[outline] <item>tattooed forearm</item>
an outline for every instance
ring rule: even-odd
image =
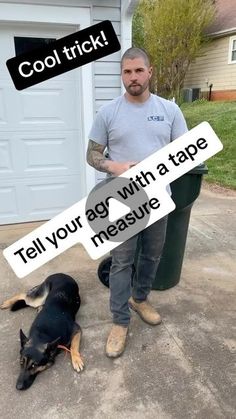
[[[95,142],[91,140],[89,140],[87,151],[87,160],[88,164],[95,168],[96,170],[109,173],[109,160],[105,159],[103,153],[106,147]]]

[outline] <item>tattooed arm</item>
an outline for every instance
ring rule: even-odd
[[[106,147],[97,143],[92,140],[89,140],[87,152],[87,161],[89,165],[93,167],[97,170],[99,171],[106,172],[114,176],[118,176],[120,175],[127,170],[133,165],[137,164],[138,163],[133,161],[125,162],[118,162],[106,159],[103,154],[104,151]]]
[[[101,145],[92,140],[89,140],[87,151],[87,160],[88,164],[96,169],[96,170],[104,172],[109,172],[108,166],[108,160],[104,157],[103,153],[106,147],[107,146]]]

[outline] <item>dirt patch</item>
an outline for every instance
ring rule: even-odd
[[[226,196],[232,197],[236,197],[236,190],[230,189],[231,188],[226,188],[217,184],[212,184],[207,182],[203,180],[202,184],[202,188],[206,190],[210,191],[214,193],[223,194]]]

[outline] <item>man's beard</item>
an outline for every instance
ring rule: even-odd
[[[143,84],[145,85],[135,84],[135,83],[125,87],[128,93],[133,96],[138,96],[142,94],[145,91],[149,84],[149,81]]]

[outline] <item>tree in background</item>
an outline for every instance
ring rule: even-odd
[[[210,40],[206,35],[206,28],[214,21],[216,13],[215,0],[141,0],[134,15],[133,22],[133,46],[144,48],[150,54],[154,72],[151,85],[151,90],[155,93],[168,98],[175,97],[176,101],[180,102],[182,89],[186,73],[191,62],[202,53],[201,48]]]

